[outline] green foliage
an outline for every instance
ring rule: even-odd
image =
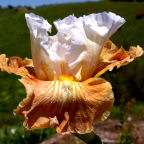
[[[19,116],[14,116],[12,112],[13,111],[9,112],[0,112],[0,129],[7,126],[14,126],[12,125],[22,126],[22,124],[24,120],[24,118]]]
[[[81,139],[83,141],[87,144],[103,144],[99,136],[97,135],[92,131],[91,133],[81,134],[79,134],[75,133],[74,135]]]
[[[37,130],[28,131],[22,127],[7,127],[0,129],[0,144],[37,144],[49,138],[56,133],[52,128]]]
[[[137,101],[130,106],[131,116],[133,119],[137,121],[138,120],[144,120],[144,102],[138,101]],[[124,120],[125,119],[121,117],[124,117],[126,110],[126,106],[125,106],[126,104],[122,102],[122,103],[119,104],[114,106],[111,112],[109,119],[120,119],[122,123]]]
[[[130,99],[126,104],[125,97],[122,97],[121,101],[120,102],[120,110],[122,111],[120,117],[120,121],[122,125],[121,135],[119,144],[133,144],[135,143],[135,139],[133,133],[133,121],[134,121],[132,116],[131,113],[132,112],[131,109],[132,105],[136,102],[134,98]],[[129,120],[127,119],[130,118]]]
[[[10,75],[6,73],[0,73],[0,75],[2,83],[0,83],[0,93],[1,91],[0,96],[0,112],[12,112],[13,109],[17,107],[15,107],[19,102],[21,99],[25,97],[25,93],[24,89],[22,85],[18,80],[19,77],[15,75]]]
[[[119,139],[121,139],[119,144],[134,144],[134,140],[135,141],[133,136],[131,132],[131,126],[127,126],[127,128],[123,128],[121,134],[121,138]]]

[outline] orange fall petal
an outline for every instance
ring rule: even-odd
[[[123,47],[122,46],[119,50],[117,46],[110,41],[108,41],[103,48],[102,52],[101,53],[100,57],[98,61],[95,73],[95,76],[98,77],[100,76],[107,71],[107,70],[112,71],[115,66],[118,68],[124,65],[126,65],[133,61],[134,60],[138,57],[140,57],[144,53],[143,49],[139,46],[136,47],[132,46],[130,47],[129,51],[125,51]]]
[[[28,129],[34,129],[45,128],[50,126],[54,126],[59,134],[65,134],[73,132],[79,133],[83,134],[92,131],[93,127],[93,120],[102,120],[106,119],[109,114],[110,110],[112,107],[114,100],[112,89],[110,83],[101,78],[91,78],[86,81],[82,82],[74,82],[64,81],[66,82],[58,81],[43,81],[31,78],[25,77],[21,81],[24,85],[26,89],[27,93],[27,98],[22,101],[14,112],[18,115],[23,115],[25,118],[24,126]]]

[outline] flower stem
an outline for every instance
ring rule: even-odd
[[[91,133],[83,134],[79,134],[75,133],[74,135],[81,139],[83,141],[87,144],[103,144],[99,136],[98,136],[92,131]]]

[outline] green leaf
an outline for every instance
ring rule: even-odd
[[[74,135],[81,139],[83,141],[88,144],[103,144],[99,136],[97,135],[92,131],[91,133],[83,134],[79,134],[75,133]]]

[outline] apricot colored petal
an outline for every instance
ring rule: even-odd
[[[14,112],[15,114],[24,116],[25,119],[24,124],[25,127],[30,130],[35,129],[46,128],[50,126],[54,126],[58,134],[78,133],[82,134],[90,132],[93,130],[93,122],[96,120],[102,120],[106,119],[109,114],[113,104],[114,100],[111,84],[103,79],[101,78],[91,78],[83,82],[65,81],[42,81],[35,78],[29,77],[23,77],[20,81],[24,84],[27,93],[27,97],[20,103],[18,107]]]
[[[35,76],[34,68],[33,67],[33,63],[31,59],[26,58],[23,60],[19,57],[15,56],[11,57],[8,59],[5,54],[1,54],[0,57],[0,67],[1,71],[5,71],[9,73],[9,74],[14,73],[14,74],[22,76],[31,75]]]
[[[118,68],[121,66],[129,64],[131,62],[142,55],[143,55],[144,51],[143,50],[140,46],[135,47],[133,46],[130,47],[129,51],[125,51],[123,47],[122,46],[119,50],[117,46],[110,41],[108,41],[103,48],[103,50],[102,51],[96,67],[95,76],[97,77],[101,75],[107,71],[107,70],[112,71],[115,66]]]

